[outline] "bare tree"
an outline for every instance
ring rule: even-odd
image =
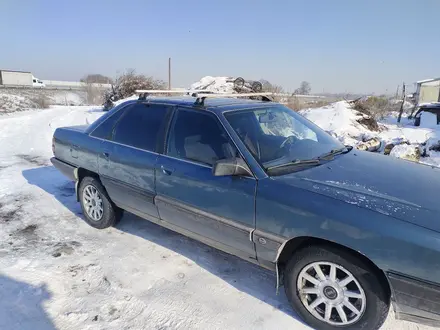
[[[284,91],[283,87],[279,85],[273,84],[268,81],[264,79],[261,79],[260,81],[263,87],[262,90],[265,92],[279,93],[283,93]]]
[[[161,89],[166,89],[166,85],[164,81],[148,76],[141,74],[136,74],[134,69],[128,69],[126,72],[118,76],[112,86],[111,90],[105,91],[103,96],[104,100],[104,108],[108,110],[113,107],[113,102],[118,100],[132,96],[136,93],[136,90]]]
[[[306,95],[310,94],[311,90],[311,88],[310,83],[306,81],[302,81],[300,87],[295,90],[294,93],[296,95]]]
[[[115,89],[121,98],[124,98],[132,96],[136,90],[149,89],[165,89],[166,85],[164,81],[148,76],[141,74],[136,74],[135,69],[129,69],[123,74],[116,78],[114,85]]]

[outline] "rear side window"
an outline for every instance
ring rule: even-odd
[[[153,105],[137,104],[125,111],[127,112],[119,121],[113,131],[113,136],[112,140],[119,143],[149,151],[155,151],[157,143],[158,136],[164,124],[167,112],[167,108],[163,106]]]
[[[121,117],[124,112],[129,110],[129,109],[134,106],[129,106],[125,108],[120,110],[113,114],[96,128],[91,134],[91,136],[92,136],[103,139],[110,140],[111,138],[113,129],[115,125]]]

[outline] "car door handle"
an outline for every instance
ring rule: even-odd
[[[105,159],[108,159],[110,155],[108,152],[103,152],[103,155]]]
[[[170,175],[172,174],[174,170],[170,168],[168,168],[162,165],[161,168],[162,172],[166,175]]]

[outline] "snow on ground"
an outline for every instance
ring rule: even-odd
[[[382,142],[382,146],[379,151],[383,153],[384,147],[388,144],[398,145],[404,143],[410,144],[410,146],[405,147],[401,145],[395,151],[391,153],[391,156],[402,158],[409,153],[413,153],[415,148],[426,149],[426,153],[428,157],[423,157],[419,160],[422,163],[436,166],[440,166],[440,153],[435,151],[429,150],[430,146],[436,143],[440,140],[440,126],[436,122],[436,116],[430,113],[426,113],[422,114],[421,125],[418,127],[414,126],[413,121],[408,119],[405,114],[402,118],[401,123],[397,123],[397,117],[398,113],[393,113],[378,122],[379,126],[379,131],[373,131],[358,121],[366,116],[352,109],[346,101],[340,101],[321,108],[304,109],[300,113],[313,122],[336,137],[345,144],[355,146],[362,142],[374,137],[378,138]]]
[[[84,97],[78,94],[78,93],[66,91],[61,91],[59,92],[54,94],[48,97],[52,100],[52,104],[59,105],[70,105],[77,106],[85,104],[85,102]]]
[[[101,230],[94,229],[83,222],[80,206],[75,200],[73,183],[69,181],[50,164],[52,134],[57,126],[88,124],[104,113],[91,107],[54,107],[46,110],[30,111],[0,117],[0,329],[10,330],[97,329],[275,329],[308,329],[293,312],[282,289],[279,295],[275,294],[275,275],[270,272],[129,214],[125,215],[118,227]],[[409,323],[394,320],[392,314],[383,329],[429,329]]]
[[[42,99],[46,99],[48,104],[57,105],[67,105],[74,106],[86,104],[86,92],[79,90],[77,91],[42,89],[4,89],[0,91],[0,114],[16,112],[17,111],[21,111],[38,108],[39,101]]]

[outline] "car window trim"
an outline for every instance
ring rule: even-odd
[[[208,168],[212,170],[213,166],[208,165],[205,163],[194,161],[192,160],[179,158],[171,156],[164,154],[161,155],[164,156],[164,157],[180,161],[191,164],[206,168]]]
[[[160,130],[156,148],[157,153],[160,154],[164,155],[166,151],[167,147],[168,136],[175,114],[177,111],[177,106],[168,104],[164,106],[168,107],[167,108],[167,113],[165,117],[164,123]]]
[[[181,160],[183,160],[189,163],[196,164],[205,167],[213,168],[213,166],[210,166],[205,163],[196,161],[194,160],[179,158],[172,156],[167,155],[168,149],[169,141],[172,129],[179,112],[180,111],[184,111],[197,113],[208,116],[212,118],[216,121],[218,122],[218,119],[210,113],[206,111],[202,113],[200,112],[204,110],[200,110],[189,108],[183,108],[179,106],[177,106],[173,114],[168,126],[166,137],[164,145],[164,150],[163,155],[164,155],[170,158]]]
[[[156,154],[162,154],[158,148],[160,140],[164,137],[164,130],[166,131],[168,125],[167,121],[169,121],[170,114],[173,110],[173,106],[168,104],[168,105],[159,104],[139,103],[132,103],[132,108],[126,110],[121,116],[114,124],[112,129],[111,140],[101,139],[103,140],[115,143],[123,146],[130,147],[135,149],[153,153]],[[164,106],[164,110],[162,110],[166,112],[164,119],[164,121],[159,129],[156,142],[154,146],[154,150],[149,150],[118,142],[114,140],[115,129],[118,124],[134,107],[140,105],[147,107],[157,106],[159,107]],[[144,110],[147,111],[149,110]]]
[[[244,146],[249,153],[252,158],[256,163],[257,165],[262,171],[265,175],[265,177],[270,177],[267,172],[266,168],[263,165],[260,160],[255,157],[244,141],[241,141]],[[237,136],[238,136],[234,129],[228,120],[226,116],[224,116],[225,120]],[[248,109],[243,109],[244,112],[252,112],[259,108],[246,108]],[[238,113],[243,111],[241,110],[229,110],[222,113],[231,113],[236,112]],[[253,172],[246,160],[245,160],[248,166],[251,170]],[[258,129],[263,130],[259,126]],[[239,136],[238,139],[240,139],[241,140]],[[241,152],[240,150],[240,154],[242,154]],[[273,108],[275,108],[274,105]],[[245,157],[242,158],[245,159]]]
[[[257,179],[257,176],[252,169],[252,167],[249,163],[249,162],[239,147],[234,139],[218,114],[213,112],[213,116],[217,118],[218,122],[220,122],[220,124],[226,132],[230,140],[233,144],[239,153],[242,160],[245,162],[249,169],[252,174],[252,178]],[[225,116],[222,117],[226,122],[227,120]],[[250,153],[253,158],[255,159],[251,153]],[[258,165],[261,167],[260,163]]]
[[[96,137],[93,134],[99,127],[109,120],[118,113],[129,107],[133,105],[132,103],[122,106],[122,107],[113,113],[96,127],[90,132],[89,131],[89,136]],[[112,136],[114,127],[124,115],[123,113],[120,118],[113,124],[113,125],[111,130]]]
[[[130,148],[141,151],[154,154],[155,155],[160,155],[158,152],[144,149],[129,145],[121,143],[114,141],[101,138],[92,136],[90,137],[92,138],[118,145]]]
[[[188,163],[205,167],[212,169],[213,167],[201,162],[198,162],[186,159],[179,158],[168,155],[167,156],[167,152],[169,141],[172,126],[179,111],[186,111],[199,113],[203,111],[202,115],[206,115],[212,118],[220,125],[220,129],[223,129],[226,133],[228,137],[229,142],[233,145],[238,152],[241,158],[245,161],[249,168],[253,176],[247,176],[245,177],[256,179],[255,175],[249,166],[247,162],[240,149],[235,142],[228,130],[222,122],[221,120],[215,112],[210,111],[191,108],[189,107],[175,106],[172,116],[171,116],[165,137],[163,154],[162,155],[172,159],[181,160]]]

